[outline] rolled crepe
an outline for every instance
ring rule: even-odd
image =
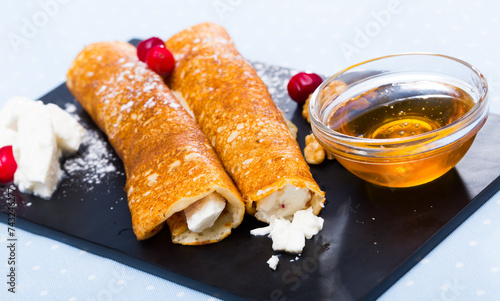
[[[126,174],[126,188],[134,233],[141,240],[151,237],[161,229],[166,221],[170,229],[173,243],[192,245],[212,243],[219,241],[230,234],[232,228],[237,227],[243,219],[245,208],[239,192],[225,171],[219,159],[195,121],[183,108],[159,76],[137,59],[135,47],[127,43],[115,42],[106,42],[88,45],[74,60],[67,75],[67,87],[100,128],[108,137],[111,144],[123,162]],[[213,209],[202,206],[200,202],[215,199],[224,201],[224,208],[212,226],[202,230],[192,231],[188,226],[185,213],[188,207],[195,213],[199,209],[202,215]]]
[[[273,101],[266,87],[253,68],[238,52],[226,31],[220,26],[210,23],[203,23],[187,29],[175,35],[166,42],[167,47],[174,55],[177,62],[176,67],[166,83],[170,88],[183,97],[194,114],[199,125],[211,142],[225,167],[241,193],[246,204],[247,213],[253,214],[261,221],[270,222],[273,216],[291,218],[295,211],[312,207],[315,214],[319,214],[324,202],[324,195],[313,178],[296,141],[288,128],[284,118]]]

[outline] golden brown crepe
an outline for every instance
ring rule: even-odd
[[[159,76],[137,59],[135,47],[127,43],[115,42],[103,42],[87,46],[74,60],[67,75],[67,85],[71,92],[96,123],[107,135],[111,144],[123,162],[127,177],[126,188],[134,232],[140,241],[156,234],[166,221],[170,228],[173,242],[190,245],[196,245],[217,242],[230,234],[232,228],[237,227],[243,219],[245,207],[240,195],[205,136],[192,118],[183,108]],[[213,226],[198,233],[188,229],[183,211],[190,205],[213,193],[217,193],[226,200],[225,208]]]
[[[294,211],[312,206],[315,214],[319,214],[324,202],[324,195],[313,178],[297,143],[289,130],[285,121],[272,99],[265,85],[250,64],[240,55],[226,31],[220,26],[210,23],[203,23],[187,29],[175,35],[166,42],[167,47],[175,56],[177,64],[167,83],[171,89],[181,94],[193,112],[199,125],[214,147],[226,169],[236,184],[246,203],[247,212],[255,215],[260,220],[269,222],[272,215],[288,217],[294,213],[287,210],[286,205]],[[264,200],[292,195],[300,189],[302,197],[306,191],[309,199],[302,204],[290,197],[288,202],[282,200],[264,204]]]

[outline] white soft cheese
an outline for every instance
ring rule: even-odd
[[[296,211],[306,208],[306,204],[311,200],[311,194],[308,188],[300,188],[290,184],[288,184],[279,190],[261,199],[257,204],[255,217],[258,219],[270,223],[273,216],[276,217],[291,218]]]
[[[77,151],[85,133],[84,128],[69,114],[55,105],[51,104],[45,105],[40,101],[34,101],[24,97],[16,97],[8,100],[0,112],[0,146],[12,145],[15,159],[18,167],[14,175],[14,182],[22,192],[32,193],[44,198],[49,198],[56,188],[62,174],[59,164],[59,160],[62,153],[69,154]]]
[[[305,210],[299,210],[294,214],[292,222],[280,217],[279,218],[273,217],[269,226],[250,230],[252,235],[269,235],[273,242],[272,246],[274,251],[283,251],[291,253],[301,253],[305,245],[305,238],[310,239],[312,236],[317,234],[323,227],[323,219],[314,215],[311,207]]]
[[[278,251],[283,251],[291,253],[301,253],[305,245],[305,237],[303,231],[298,227],[294,225],[289,221],[282,218],[278,218],[273,221],[272,225],[272,229],[269,236],[272,240],[272,246],[273,250]]]
[[[24,110],[31,108],[35,106],[40,106],[44,105],[40,102],[39,103],[27,98],[23,97],[15,97],[8,100],[2,108],[0,112],[0,128],[7,128],[13,130],[17,132],[17,122],[18,118]]]
[[[297,211],[294,215],[293,219],[292,224],[298,227],[303,231],[306,238],[309,239],[318,233],[323,227],[324,219],[313,214],[312,207],[307,208],[309,209]]]
[[[12,146],[16,140],[17,136],[17,132],[9,128],[4,128],[0,127],[0,148],[6,146]]]
[[[212,193],[187,207],[184,211],[186,218],[189,230],[199,233],[208,228],[212,227],[217,219],[220,215],[224,209],[226,204],[225,200],[217,193]]]
[[[279,262],[279,258],[275,255],[272,255],[270,259],[267,262],[267,263],[271,269],[276,270],[277,266]]]
[[[44,198],[49,198],[53,193],[62,174],[58,161],[60,152],[58,149],[53,127],[47,115],[40,114],[35,110],[27,110],[18,119],[17,125],[18,133],[16,141],[13,146],[13,152],[18,168],[14,175],[14,183],[19,187],[20,191],[34,194]]]
[[[255,236],[262,236],[267,235],[271,232],[272,228],[272,226],[271,225],[267,225],[269,226],[253,229],[249,233]],[[274,221],[270,222],[273,223],[273,222]]]
[[[77,152],[81,142],[85,134],[85,129],[69,114],[56,105],[52,104],[48,104],[44,106],[44,107],[52,123],[54,130],[58,146],[65,154],[69,154]]]

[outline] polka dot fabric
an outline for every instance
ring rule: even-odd
[[[498,215],[500,208],[500,193],[497,193],[492,199],[478,210],[460,227],[456,230],[427,256],[422,260],[381,297],[381,300],[474,300],[480,297],[484,300],[496,300],[500,291],[498,285],[500,278],[499,268],[500,264],[500,226]]]
[[[16,291],[15,295],[7,292],[6,285],[0,292],[0,300],[208,300],[219,300],[212,297],[135,269],[126,266],[109,259],[102,258],[87,252],[50,239],[41,237],[16,228],[17,241],[18,275]],[[9,258],[4,246],[0,251],[0,258]],[[0,235],[0,244],[5,245],[7,239],[6,235]],[[2,225],[3,234],[7,232]]]
[[[419,51],[440,53],[457,57],[471,63],[484,73],[488,81],[492,113],[500,114],[500,16],[500,1],[448,0],[401,1],[393,0],[361,1],[324,1],[200,0],[179,1],[175,0],[121,1],[32,0],[20,1],[7,0],[2,3],[0,21],[0,107],[10,98],[18,95],[37,98],[63,82],[70,63],[84,45],[99,41],[155,37],[166,38],[190,25],[206,21],[216,22],[226,27],[242,54],[249,59],[321,74],[329,75],[358,62],[388,54]],[[40,236],[17,229],[19,274],[16,300],[217,300],[212,297],[115,262]],[[500,194],[497,194],[446,239],[382,296],[380,300],[496,300],[500,294]],[[7,270],[7,225],[3,219],[0,224],[0,263],[2,274]],[[0,291],[0,300],[13,300],[5,284]]]

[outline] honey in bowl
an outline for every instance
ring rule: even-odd
[[[427,183],[441,176],[456,165],[467,152],[475,137],[486,121],[488,114],[487,83],[483,75],[475,68],[466,62],[449,56],[425,53],[406,53],[377,58],[354,65],[339,72],[324,81],[312,95],[309,104],[309,114],[312,130],[318,142],[348,170],[357,176],[371,183],[389,187],[410,187]]]
[[[406,137],[422,134],[445,126],[460,118],[476,104],[471,96],[461,89],[444,83],[428,82],[419,82],[408,85],[385,85],[364,93],[357,97],[344,103],[341,107],[333,111],[328,119],[328,125],[331,129],[346,135],[362,138],[377,139],[386,139]]]
[[[394,139],[417,136],[445,127],[459,119],[475,105],[473,98],[461,88],[448,84],[430,81],[419,81],[417,82],[383,85],[365,92],[349,100],[332,110],[327,119],[327,126],[336,132],[357,138],[378,139]],[[356,175],[370,182],[385,186],[398,187],[405,187],[418,185],[435,179],[453,167],[467,151],[475,138],[472,134],[458,145],[451,146],[445,151],[435,155],[423,154],[407,155],[412,152],[405,145],[400,146],[393,151],[391,159],[371,159],[361,163],[357,160],[350,160],[349,154],[337,157],[340,163]],[[445,130],[441,135],[448,135]]]

